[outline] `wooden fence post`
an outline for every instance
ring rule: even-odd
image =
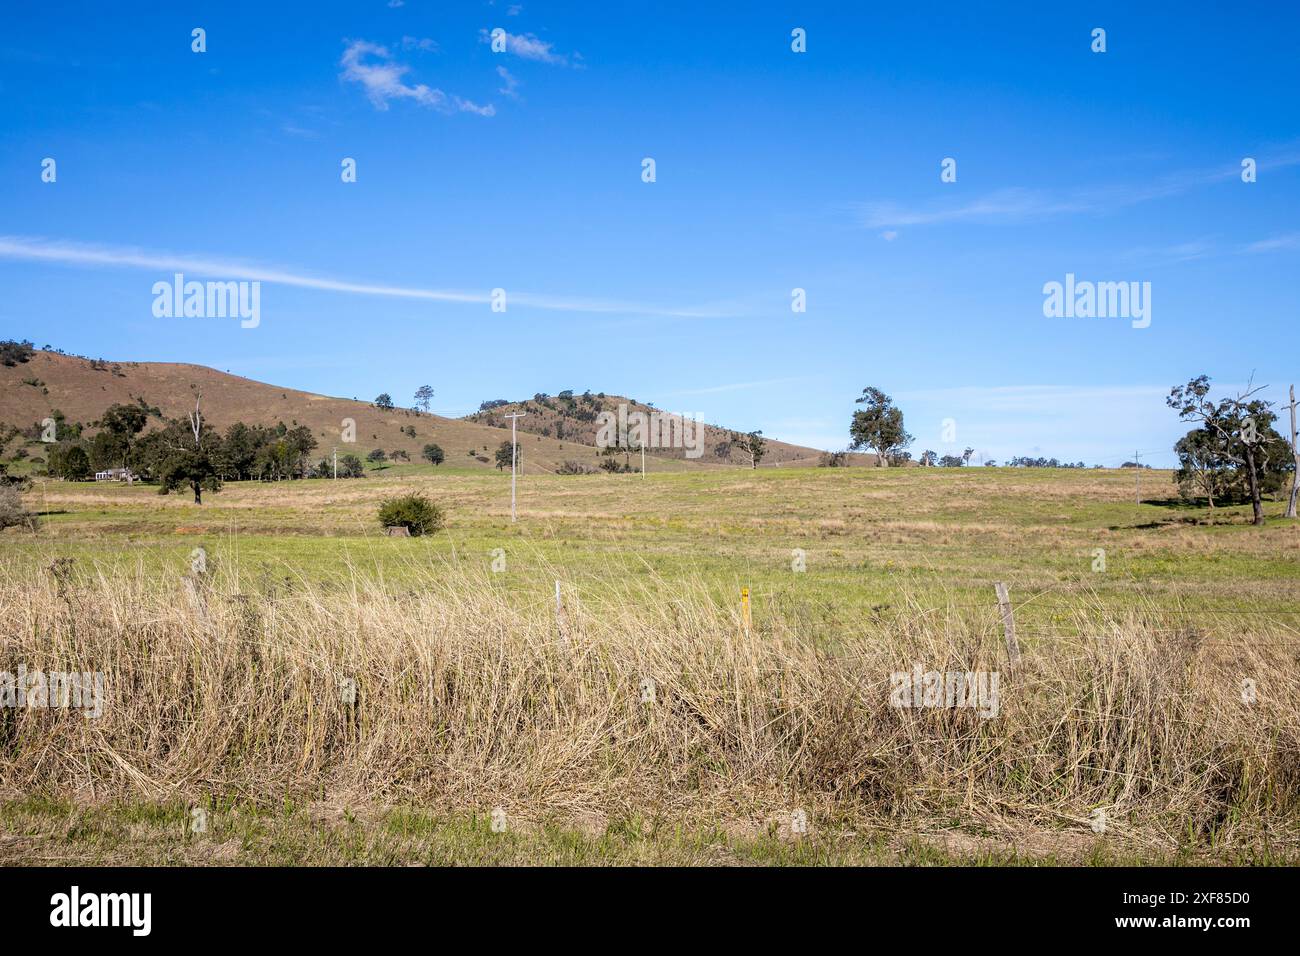
[[[742,622],[744,631],[747,636],[750,632],[752,627],[752,622],[750,600],[750,592],[748,587],[742,587],[741,592],[741,600]]]
[[[995,586],[999,607],[1003,621],[1005,638],[1010,664],[1014,667],[1020,663],[1020,651],[1016,637],[1013,611],[1009,596],[1007,585],[1002,582],[997,582]]]
[[[563,605],[561,591],[561,581],[555,580],[555,615],[558,629],[561,639],[567,639],[568,635],[568,625],[567,616]]]

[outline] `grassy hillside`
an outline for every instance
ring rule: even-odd
[[[275,386],[196,365],[168,363],[106,363],[38,350],[30,361],[10,367],[0,365],[0,430],[6,425],[24,429],[60,410],[70,423],[90,424],[111,404],[142,402],[161,411],[162,418],[181,417],[194,408],[195,398],[201,392],[203,413],[219,430],[238,419],[250,424],[308,425],[319,444],[314,455],[328,456],[336,444],[340,455],[351,453],[363,458],[371,449],[403,450],[416,462],[425,443],[439,443],[446,455],[445,470],[494,471],[494,452],[510,432],[475,421],[420,414],[407,409],[380,410],[368,402],[302,392]],[[596,449],[535,434],[520,444],[524,474],[553,472],[563,461],[575,459],[593,468],[597,463]],[[651,455],[653,470],[693,468],[695,463]],[[344,418],[356,421],[356,444],[341,443]],[[1,451],[11,457],[25,442],[16,436]],[[30,457],[41,457],[41,446],[36,441],[26,445]],[[414,437],[403,429],[414,429]]]
[[[505,415],[523,412],[525,417],[518,419],[518,429],[532,433],[574,440],[586,445],[595,445],[599,428],[598,417],[603,411],[618,414],[620,405],[626,406],[628,415],[638,411],[645,415],[668,412],[623,396],[586,392],[569,396],[542,396],[498,406],[466,416],[467,420],[490,426],[510,425]],[[767,436],[766,452],[760,467],[815,465],[823,455],[822,450],[786,443]],[[724,449],[732,431],[712,424],[701,423],[704,429],[703,454],[695,460],[702,463],[744,464],[743,456]],[[847,465],[875,465],[875,455],[853,453],[846,457]],[[686,449],[653,449],[661,457],[686,460]]]

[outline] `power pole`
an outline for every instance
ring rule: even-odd
[[[517,419],[526,415],[528,413],[514,413],[503,416],[512,420],[512,469],[511,492],[511,519],[512,523],[516,521],[516,482],[517,448],[516,433]]]
[[[334,446],[333,453],[333,479],[337,481],[337,446]]]
[[[642,473],[643,479],[646,474],[646,465],[645,446],[643,442],[641,445]]]
[[[1297,430],[1296,411],[1297,405],[1294,385],[1290,385],[1289,394],[1290,423],[1291,431],[1291,442],[1295,467],[1288,506],[1285,516],[1291,518],[1297,518],[1297,500],[1300,495],[1300,450],[1297,450]]]
[[[1134,462],[1135,470],[1135,502],[1140,505],[1141,501],[1140,494],[1140,451],[1135,451],[1135,458]]]

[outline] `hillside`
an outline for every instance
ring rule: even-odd
[[[559,396],[537,395],[532,399],[498,405],[466,416],[465,420],[488,426],[510,426],[506,414],[525,413],[525,417],[518,419],[518,428],[533,434],[579,442],[584,445],[596,446],[602,411],[618,416],[620,405],[626,405],[628,416],[634,412],[666,414],[663,410],[627,397],[589,392],[579,394],[563,391]],[[731,446],[735,432],[718,426],[702,423],[704,429],[703,454],[694,460],[700,463],[741,465],[747,463],[742,455]],[[824,453],[820,450],[779,441],[767,437],[766,453],[760,466],[792,465],[815,466]],[[688,461],[684,448],[658,448],[653,451],[660,457]],[[848,463],[852,465],[874,465],[875,455],[848,454]]]
[[[287,389],[193,364],[101,361],[37,350],[28,361],[11,366],[0,365],[0,436],[10,433],[8,426],[27,430],[58,409],[70,423],[84,423],[87,436],[96,431],[90,426],[110,405],[140,403],[159,409],[163,418],[181,417],[193,409],[196,394],[201,392],[204,415],[219,430],[236,421],[272,426],[279,422],[309,427],[319,443],[315,453],[325,458],[337,444],[340,455],[351,453],[364,457],[371,449],[404,450],[416,462],[425,443],[437,443],[445,450],[447,466],[492,470],[494,451],[511,433],[487,423],[420,413],[407,409],[382,410],[366,402]],[[523,473],[554,472],[565,460],[576,460],[591,468],[597,464],[597,450],[574,441],[532,434],[520,443]],[[8,458],[25,444],[30,455],[40,457],[40,445],[13,436],[0,451]],[[651,456],[657,470],[679,470],[700,467],[694,462],[664,460]],[[355,445],[340,442],[344,418],[356,421]],[[151,428],[162,420],[152,416]]]

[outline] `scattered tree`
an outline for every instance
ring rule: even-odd
[[[365,471],[363,462],[356,456],[348,453],[338,460],[338,474],[340,478],[363,478]]]
[[[174,421],[160,434],[164,455],[158,467],[158,477],[161,483],[160,493],[165,494],[188,485],[193,492],[195,504],[202,505],[202,490],[219,491],[221,486],[219,474],[211,458],[218,442],[210,431],[204,430],[205,422],[201,410],[201,392],[196,397],[195,411],[188,414],[186,422]]]
[[[749,464],[752,469],[756,469],[761,460],[766,455],[766,441],[762,436],[761,430],[742,434],[733,433],[732,445],[734,450],[740,453],[745,463]]]
[[[1192,498],[1203,492],[1210,508],[1214,509],[1216,497],[1223,500],[1233,479],[1234,464],[1225,452],[1224,441],[1216,431],[1206,427],[1191,430],[1175,444],[1174,449],[1179,461],[1179,467],[1175,473],[1175,479],[1184,498]]]
[[[445,454],[442,448],[438,445],[434,443],[429,443],[424,446],[421,456],[436,466],[440,465],[445,459]]]
[[[893,403],[891,398],[878,388],[869,387],[864,389],[862,395],[855,403],[865,405],[863,409],[854,412],[850,427],[851,449],[869,448],[875,452],[877,466],[884,466],[891,455],[903,449],[913,441],[913,436],[906,432],[902,412]]]
[[[1280,461],[1290,457],[1280,436],[1271,426],[1276,419],[1271,402],[1255,397],[1265,387],[1249,385],[1234,396],[1226,397],[1216,402],[1208,398],[1211,387],[1209,376],[1202,375],[1172,389],[1165,403],[1177,412],[1181,420],[1199,422],[1217,436],[1222,455],[1237,466],[1244,476],[1253,514],[1253,523],[1258,526],[1264,523],[1261,495],[1269,472],[1289,472],[1289,468],[1280,467]]]
[[[103,429],[92,444],[92,454],[96,467],[126,467],[136,436],[144,429],[148,419],[147,410],[139,405],[114,404],[107,409],[95,425]]]
[[[91,477],[93,473],[89,457],[83,448],[78,444],[65,445],[52,447],[49,454],[48,471],[53,476],[73,481],[80,481]]]

